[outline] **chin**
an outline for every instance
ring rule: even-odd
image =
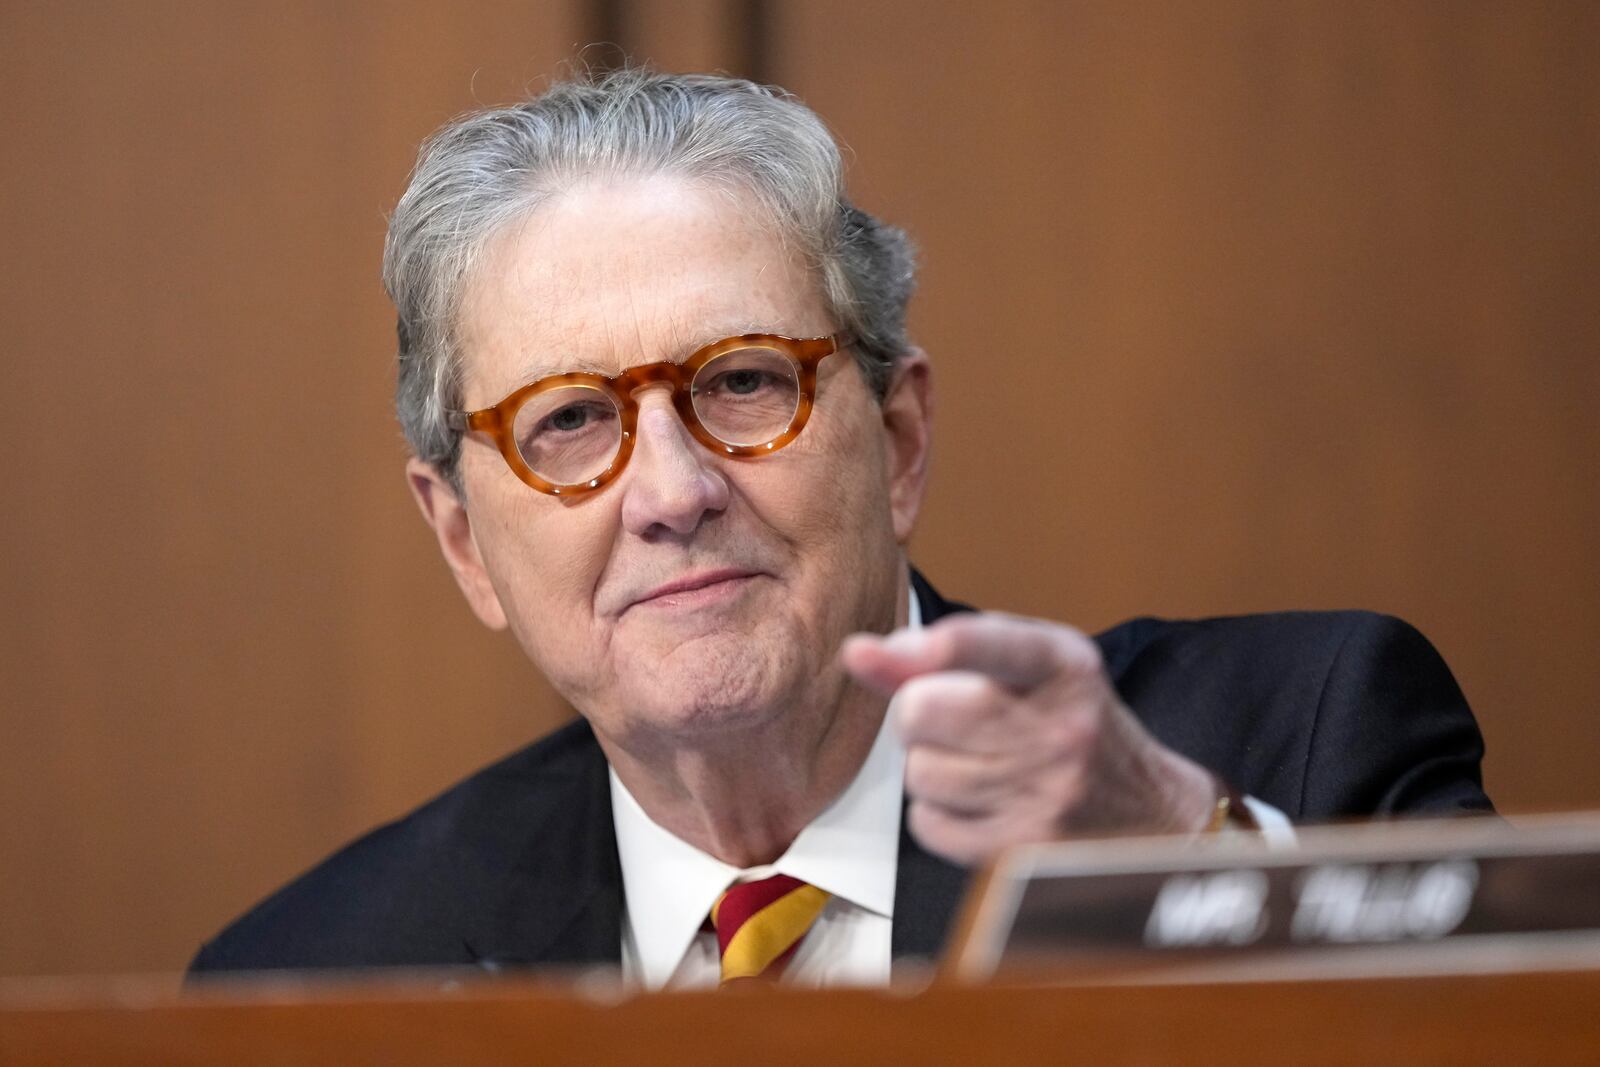
[[[749,632],[729,632],[701,635],[683,642],[663,655],[637,665],[635,677],[641,680],[632,707],[638,718],[655,730],[692,737],[758,727],[791,712],[804,697],[805,682],[811,673],[798,655],[796,643],[773,640],[753,640]]]

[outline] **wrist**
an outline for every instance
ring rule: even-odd
[[[1183,756],[1169,750],[1167,771],[1164,776],[1167,796],[1166,815],[1160,828],[1164,832],[1182,834],[1200,834],[1208,829],[1218,806],[1220,780],[1205,768]]]

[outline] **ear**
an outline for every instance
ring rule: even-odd
[[[897,362],[889,389],[882,404],[882,416],[889,446],[890,505],[897,542],[903,547],[908,543],[917,521],[927,485],[933,413],[933,387],[931,366],[924,350],[915,348]]]
[[[408,485],[425,519],[434,531],[442,553],[467,601],[481,622],[493,630],[503,630],[507,624],[506,616],[490,581],[471,528],[471,520],[466,507],[435,467],[414,457],[406,465]]]

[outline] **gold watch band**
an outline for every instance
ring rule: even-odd
[[[1228,828],[1259,831],[1261,827],[1248,805],[1244,803],[1243,795],[1233,786],[1220,778],[1215,778],[1218,797],[1212,813],[1204,832],[1212,835]]]

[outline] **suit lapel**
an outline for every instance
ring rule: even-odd
[[[903,810],[899,846],[895,906],[891,939],[893,959],[936,957],[942,950],[970,879],[969,871],[930,854],[919,845],[908,830]],[[912,569],[911,579],[925,625],[947,615],[972,609],[964,605],[944,600],[919,572]]]
[[[518,793],[526,802],[513,804],[502,817],[525,819],[530,831],[518,855],[501,873],[465,920],[462,942],[479,965],[489,970],[537,964],[620,963],[623,894],[611,810],[608,766],[599,747],[585,725],[586,742],[572,765],[557,772],[530,773]]]
[[[942,950],[970,878],[969,872],[928,853],[917,844],[902,819],[891,940],[893,957],[896,963],[905,958],[935,959]]]

